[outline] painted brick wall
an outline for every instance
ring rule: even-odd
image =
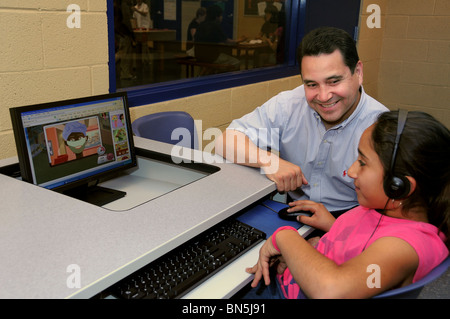
[[[92,0],[45,0],[23,1],[0,0],[0,140],[1,158],[13,157],[16,153],[9,112],[10,107],[20,106],[99,94],[107,93],[109,88],[107,19],[106,14],[106,1]],[[67,20],[71,13],[66,10],[71,3],[76,3],[80,8],[80,28],[68,28]]]

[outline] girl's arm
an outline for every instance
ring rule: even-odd
[[[255,273],[255,279],[251,285],[255,287],[258,281],[263,277],[267,285],[270,281],[268,269],[271,257],[281,253],[290,270],[291,274],[307,296],[311,298],[367,298],[378,294],[386,290],[411,283],[418,264],[418,257],[415,251],[409,244],[402,240],[394,237],[385,237],[377,240],[358,256],[340,265],[324,256],[304,240],[297,232],[290,230],[282,230],[276,236],[276,243],[280,251],[276,250],[272,244],[272,238],[268,239],[261,249],[258,262],[249,272]],[[380,274],[380,288],[373,288],[372,277]],[[372,273],[374,264],[379,270],[378,274]]]

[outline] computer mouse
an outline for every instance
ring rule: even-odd
[[[297,216],[310,216],[313,214],[309,211],[303,211],[305,210],[290,212],[286,211],[291,207],[285,207],[278,212],[278,216],[282,219],[292,221],[297,221]]]

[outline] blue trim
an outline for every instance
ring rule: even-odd
[[[288,46],[286,47],[287,51],[287,57],[288,65],[294,65],[296,61],[296,56],[295,52],[298,45],[298,40],[295,35],[297,34],[298,16],[297,18],[298,12],[298,1],[289,1],[285,4],[286,6],[286,12],[290,12],[291,14],[287,16],[286,26],[289,26],[289,32],[286,34],[289,34],[289,38],[285,40],[287,40]]]
[[[299,71],[297,66],[291,67],[275,67],[266,69],[235,72],[202,77],[196,79],[165,82],[146,86],[122,89],[128,92],[128,98],[130,107],[153,103],[185,97],[233,87],[239,86],[291,76],[298,75]]]
[[[305,30],[306,12],[306,4],[307,0],[300,0],[299,2],[298,15],[299,21],[303,23],[298,23],[298,27],[297,32],[300,37],[301,40],[305,34]],[[300,40],[298,44],[300,44],[301,41]]]
[[[107,0],[107,12],[108,42],[108,50],[109,82],[109,92],[112,93],[116,92],[116,82],[115,53],[115,43],[114,20],[114,15],[113,0]]]
[[[206,76],[193,79],[164,82],[136,87],[132,87],[124,89],[117,89],[116,84],[116,80],[114,36],[114,17],[113,0],[107,0],[108,33],[109,51],[109,69],[110,91],[112,93],[118,91],[127,91],[129,104],[131,107],[143,105],[196,95],[218,90],[225,89],[281,78],[298,75],[299,71],[296,62],[296,49],[303,36],[304,26],[304,20],[306,0],[300,0],[300,4],[294,0],[286,2],[286,12],[292,12],[286,18],[286,24],[289,29],[287,41],[289,45],[286,49],[286,64],[274,67],[268,68],[225,73],[216,75]]]

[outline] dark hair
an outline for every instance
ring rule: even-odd
[[[343,57],[345,65],[349,67],[352,75],[354,71],[359,58],[355,42],[349,34],[344,30],[332,27],[321,27],[311,31],[305,35],[297,50],[297,57],[300,69],[300,74],[302,73],[301,68],[301,63],[304,56],[317,56],[321,54],[331,54],[337,49],[340,51]]]
[[[217,5],[213,5],[206,8],[206,17],[205,21],[215,21],[218,17],[222,16],[223,11],[222,8]]]
[[[407,211],[414,207],[421,207],[426,209],[429,222],[439,228],[447,237],[447,246],[449,246],[450,212],[450,131],[432,116],[424,112],[410,111],[407,116],[406,123],[399,142],[398,151],[393,171],[397,174],[413,177],[416,181],[416,187],[413,193],[403,201],[403,210]],[[385,176],[389,173],[395,138],[397,134],[398,111],[384,112],[379,116],[372,133],[373,146],[381,161],[385,171]]]
[[[277,24],[278,22],[278,18],[279,12],[277,8],[277,7],[272,4],[267,4],[266,8],[264,9],[264,13],[270,13],[271,15],[271,17],[269,21],[271,23]]]
[[[198,10],[197,8],[196,14],[196,18],[198,18],[206,15],[206,8],[202,7],[201,6]]]

